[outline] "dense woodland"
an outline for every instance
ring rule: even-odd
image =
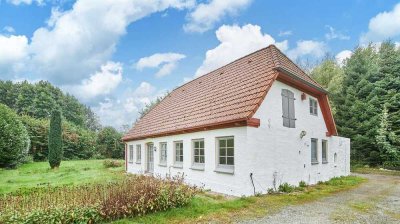
[[[391,41],[386,41],[378,47],[374,45],[356,48],[352,56],[343,63],[339,65],[334,58],[327,56],[321,63],[309,70],[312,77],[329,91],[331,104],[338,129],[339,135],[351,138],[352,144],[351,158],[354,164],[358,163],[400,169],[400,50]],[[123,158],[124,152],[121,140],[122,134],[111,127],[101,127],[99,120],[90,108],[82,104],[72,95],[65,94],[58,88],[43,80],[33,85],[27,82],[16,83],[0,80],[0,105],[3,104],[10,109],[1,108],[8,113],[13,111],[25,128],[30,140],[28,154],[36,161],[46,160],[48,153],[48,142],[49,118],[53,109],[58,108],[62,114],[63,159],[116,158]],[[163,98],[161,97],[144,108],[139,114],[141,118]],[[25,132],[21,130],[23,137]],[[0,161],[0,166],[4,166]]]
[[[29,148],[29,155],[35,161],[39,161],[46,160],[48,156],[48,142],[49,122],[50,116],[53,110],[57,109],[61,111],[63,119],[62,124],[63,150],[63,159],[69,160],[74,159],[105,158],[123,158],[124,152],[124,147],[121,141],[122,133],[111,127],[102,127],[99,122],[98,118],[90,108],[80,103],[74,96],[64,93],[58,88],[45,81],[41,81],[37,83],[33,84],[26,82],[14,83],[10,81],[0,81],[0,103],[6,106],[16,113],[18,117],[25,127],[29,136],[30,141]]]
[[[352,143],[351,148],[351,157],[353,164],[358,163],[372,165],[372,166],[383,165],[384,167],[400,169],[400,50],[391,41],[387,41],[378,46],[372,44],[366,47],[359,47],[355,49],[352,56],[344,62],[342,66],[338,65],[333,58],[328,57],[319,65],[313,69],[311,73],[312,77],[327,89],[330,93],[331,104],[334,109],[335,118],[338,129],[339,135],[351,138]]]

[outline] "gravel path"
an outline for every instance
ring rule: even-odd
[[[383,223],[400,223],[400,177],[396,176],[370,175],[364,175],[359,175],[369,179],[368,182],[355,189],[348,191],[339,193],[332,196],[321,199],[317,201],[300,205],[286,207],[278,213],[257,220],[247,221],[244,223],[272,223],[276,224],[291,223],[302,223],[306,224],[317,223],[368,223],[374,224]]]

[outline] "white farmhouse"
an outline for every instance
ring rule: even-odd
[[[176,88],[140,120],[123,138],[126,144],[126,168],[128,173],[170,175],[184,174],[186,183],[203,186],[213,191],[237,196],[264,193],[270,188],[286,182],[295,186],[301,181],[312,184],[338,176],[350,175],[350,139],[338,137],[335,124],[329,104],[327,92],[274,46],[270,45]]]

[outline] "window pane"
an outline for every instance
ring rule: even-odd
[[[232,148],[228,148],[227,151],[227,156],[234,156],[234,149]]]
[[[199,155],[199,149],[195,148],[194,151],[194,155]]]
[[[219,164],[226,164],[226,157],[221,157],[220,156],[219,161],[220,159]]]
[[[226,147],[226,140],[225,139],[221,139],[220,141],[219,139],[219,146],[222,147]]]
[[[205,161],[205,160],[204,156],[201,156],[200,159],[200,163],[204,163]]]
[[[203,148],[204,148],[204,141],[200,141],[200,147]]]
[[[234,157],[227,157],[227,164],[230,165],[234,165]]]
[[[197,141],[194,142],[194,147],[197,148],[199,148],[199,142]]]
[[[200,155],[204,156],[204,149],[200,149]]]
[[[194,158],[194,162],[197,163],[199,163],[199,156],[195,156]]]
[[[227,146],[230,147],[234,147],[234,142],[233,138],[231,138],[227,140]]]
[[[226,148],[220,148],[220,156],[226,156]]]

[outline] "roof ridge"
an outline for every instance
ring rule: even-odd
[[[196,78],[189,81],[185,83],[184,84],[177,87],[172,90],[171,89],[171,93],[176,90],[186,85],[199,79],[200,78],[205,77],[210,75],[214,72],[230,65],[236,62],[241,60],[242,59],[252,55],[269,48],[274,47],[276,48],[276,46],[272,44],[271,44],[266,47],[261,48],[257,50],[246,55],[236,59],[215,69],[197,77]]]

